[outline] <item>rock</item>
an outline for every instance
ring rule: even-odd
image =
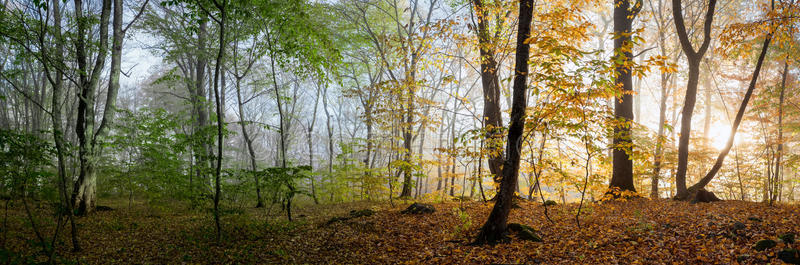
[[[524,240],[536,242],[541,242],[543,241],[536,233],[534,229],[528,226],[522,224],[516,223],[509,223],[507,227],[508,230],[515,233],[518,238]]]
[[[748,216],[748,220],[756,222],[762,222],[762,219],[761,219],[757,217],[751,217],[753,216],[749,217]]]
[[[721,200],[713,194],[715,193],[705,190],[706,189],[701,189],[699,190],[698,190],[692,203],[703,202],[707,202],[705,203],[719,201]]]
[[[793,233],[784,233],[786,234],[781,234],[779,237],[782,241],[788,244],[790,244],[794,243],[795,239],[795,234]]]
[[[554,206],[558,204],[555,201],[551,200],[546,200],[543,205],[546,206]]]
[[[733,227],[733,230],[737,231],[746,229],[746,225],[743,223],[738,221],[734,223],[732,229]]]
[[[111,211],[115,210],[113,208],[108,206],[103,206],[99,205],[95,207],[95,210],[98,211]]]
[[[745,254],[737,256],[736,260],[738,261],[736,262],[742,263],[750,258],[751,256],[747,254]]]
[[[435,208],[432,205],[428,204],[417,203],[415,202],[406,209],[402,211],[401,212],[401,213],[406,214],[422,214],[431,213],[435,212]]]
[[[334,217],[329,220],[325,225],[329,225],[338,222],[345,221],[356,218],[360,217],[364,217],[373,215],[375,213],[373,210],[369,209],[365,209],[361,210],[352,210],[349,212],[349,216],[339,217]]]
[[[800,251],[793,249],[788,248],[778,252],[777,257],[779,259],[786,263],[791,264],[800,264]]]
[[[361,210],[351,210],[350,213],[349,212],[351,218],[355,218],[359,217],[370,216],[374,214],[375,213],[373,210],[369,209],[365,209]]]
[[[777,242],[773,240],[768,239],[764,239],[757,242],[753,245],[753,248],[758,251],[763,251],[767,249],[773,248],[773,247],[777,246]]]
[[[325,225],[329,225],[337,222],[349,220],[351,218],[347,217],[333,217],[325,223]]]

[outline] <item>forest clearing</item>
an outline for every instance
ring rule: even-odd
[[[800,0],[60,0],[5,0],[0,7],[0,264],[693,264],[800,264],[800,211]]]

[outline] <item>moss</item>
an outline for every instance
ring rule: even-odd
[[[777,244],[777,242],[773,240],[768,239],[764,239],[757,242],[753,245],[753,248],[758,251],[762,251],[775,247]]]
[[[536,233],[534,229],[528,226],[522,224],[516,223],[510,223],[507,227],[508,230],[514,232],[519,239],[536,242],[541,242],[543,241]]]
[[[782,241],[788,244],[794,243],[795,239],[795,234],[793,233],[784,233],[786,234],[781,234],[779,237]]]
[[[784,262],[788,263],[789,264],[800,264],[800,251],[799,251],[795,249],[788,248],[778,252],[777,257]]]
[[[365,209],[361,210],[354,210],[350,211],[350,216],[353,218],[369,216],[373,215],[375,213],[373,210],[369,209]]]
[[[544,206],[554,206],[558,204],[554,201],[552,200],[548,200],[544,202]]]

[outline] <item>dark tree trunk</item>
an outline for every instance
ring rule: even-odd
[[[530,34],[533,6],[533,0],[521,0],[519,8],[519,18],[515,64],[515,74],[513,86],[513,99],[506,151],[506,159],[502,169],[503,177],[496,198],[496,202],[486,222],[481,229],[474,243],[479,244],[489,243],[493,244],[506,239],[506,227],[519,172],[519,165],[521,153],[522,137],[526,112],[527,101],[526,96],[529,50],[529,45],[526,41]]]
[[[633,119],[632,70],[630,66],[633,61],[633,45],[631,33],[633,20],[642,6],[640,2],[632,6],[628,0],[615,0],[614,5],[614,50],[616,55],[611,62],[620,62],[615,64],[615,84],[621,91],[621,95],[614,102],[615,109],[614,114],[617,123],[614,128],[612,177],[610,181],[610,188],[617,187],[621,190],[635,191],[633,179],[633,163],[629,155],[632,150],[631,127],[630,123]]]
[[[691,122],[696,100],[699,75],[699,66],[702,59],[709,46],[711,38],[710,36],[716,0],[710,0],[704,23],[703,41],[699,49],[695,51],[688,36],[684,22],[680,0],[672,0],[674,22],[678,34],[682,50],[686,55],[689,67],[687,86],[681,120],[681,128],[679,140],[677,173],[675,177],[678,197],[684,197],[687,195],[686,182],[686,175],[688,160],[689,143],[691,131]]]
[[[746,93],[741,103],[734,121],[731,128],[730,136],[711,169],[699,182],[690,187],[682,194],[679,192],[676,196],[677,199],[686,200],[692,200],[696,199],[699,190],[701,190],[710,182],[721,167],[727,154],[728,154],[733,144],[737,130],[743,118],[747,106],[755,88],[764,59],[768,50],[772,35],[770,34],[766,36],[766,37],[750,82]]]
[[[477,25],[477,32],[480,60],[481,78],[483,90],[483,94],[484,112],[483,112],[485,136],[488,144],[488,160],[489,168],[495,182],[499,182],[503,160],[502,135],[502,119],[499,102],[500,89],[497,68],[497,63],[493,49],[493,42],[487,28],[487,18],[486,11],[481,0],[472,0],[478,22]]]
[[[779,192],[774,192],[770,200],[770,204],[774,203],[777,198],[776,197],[780,192],[781,182],[782,176],[781,165],[782,161],[783,141],[783,132],[782,128],[783,124],[783,107],[785,99],[785,90],[788,66],[788,55],[784,62],[784,68],[782,74],[782,80],[781,84],[779,100],[778,123],[778,134],[776,156],[775,168],[774,173],[775,189]]]

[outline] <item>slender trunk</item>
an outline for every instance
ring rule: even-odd
[[[335,190],[333,184],[334,181],[332,168],[334,153],[334,145],[333,130],[331,124],[331,116],[328,108],[327,93],[327,87],[323,87],[323,108],[325,112],[326,118],[326,126],[328,138],[328,178],[331,184],[330,189],[329,187],[331,201],[333,201],[333,197],[334,195],[333,190]]]
[[[489,168],[496,183],[500,183],[501,169],[503,163],[502,130],[503,126],[499,98],[500,94],[498,72],[494,51],[494,44],[487,28],[487,11],[483,5],[482,0],[472,0],[476,17],[478,22],[477,31],[480,61],[481,77],[483,92],[484,113],[483,113],[485,137],[488,144],[488,158]]]
[[[769,202],[772,203],[777,199],[776,196],[780,193],[781,179],[781,168],[783,145],[783,132],[782,128],[783,124],[783,108],[785,97],[785,90],[788,67],[788,55],[784,62],[784,68],[782,74],[782,79],[780,91],[778,110],[778,127],[777,125],[778,132],[776,158],[774,173],[775,188],[779,192],[774,192]]]
[[[264,207],[263,198],[262,200],[260,181],[257,173],[256,175],[257,167],[255,154],[253,146],[246,127],[246,120],[244,115],[242,98],[241,95],[241,79],[243,78],[236,77],[235,83],[236,87],[236,91],[238,111],[239,116],[241,120],[240,123],[241,128],[243,137],[247,148],[250,160],[250,164],[251,174],[253,174],[257,196],[257,201],[256,208],[260,208]]]
[[[225,8],[225,1],[222,1],[222,5],[216,5],[220,12],[219,29],[219,48],[215,65],[213,87],[216,106],[217,122],[217,147],[214,190],[214,216],[216,232],[216,240],[218,244],[221,239],[221,228],[219,212],[219,204],[221,195],[220,178],[223,154],[224,138],[223,130],[224,126],[224,116],[223,107],[220,95],[220,83],[224,84],[224,73],[220,70],[224,63],[224,57],[226,44],[225,43],[226,24],[227,14]]]
[[[687,85],[684,106],[682,110],[681,125],[678,152],[678,164],[675,178],[677,190],[677,197],[687,197],[686,178],[686,174],[688,163],[689,142],[691,131],[691,121],[696,101],[697,88],[699,75],[699,65],[709,46],[711,38],[710,36],[716,0],[710,0],[705,18],[703,33],[704,34],[703,41],[700,47],[697,51],[693,48],[688,36],[684,22],[680,0],[672,0],[674,22],[681,45],[682,49],[687,58],[689,69]]]
[[[742,201],[746,200],[746,194],[744,190],[744,187],[740,170],[740,162],[739,157],[738,148],[734,147],[735,155],[734,157],[735,161],[736,173],[738,181],[740,192],[740,197]]]
[[[481,229],[474,244],[495,243],[504,239],[505,235],[508,217],[511,207],[519,172],[522,138],[526,113],[527,97],[526,91],[529,54],[529,45],[526,41],[530,34],[533,6],[533,0],[521,0],[519,7],[519,17],[515,66],[515,73],[513,87],[513,99],[506,151],[506,159],[502,169],[503,177],[496,198],[496,202],[486,222]]]
[[[738,128],[744,115],[747,106],[755,88],[764,59],[768,50],[772,35],[768,34],[766,37],[748,88],[740,106],[732,126],[729,138],[727,141],[726,145],[720,153],[710,171],[697,183],[689,188],[682,195],[679,189],[678,199],[694,199],[695,196],[698,190],[702,189],[710,182],[721,167],[725,158],[732,146]]]
[[[320,95],[320,90],[318,87],[312,116],[307,131],[307,142],[309,153],[309,165],[313,170],[313,162],[314,162],[312,138],[313,136],[313,130],[316,119],[319,99]],[[311,192],[312,198],[315,204],[319,204],[319,199],[318,201],[315,182],[315,176],[312,175],[310,179],[311,179]]]
[[[206,136],[206,132],[208,124],[208,112],[206,106],[207,103],[205,70],[207,63],[206,53],[207,22],[204,21],[200,23],[198,30],[198,41],[197,48],[198,52],[194,68],[195,78],[193,85],[192,94],[191,98],[193,107],[193,111],[196,117],[193,134],[194,141],[193,145],[195,160],[197,166],[195,172],[199,183],[206,183],[208,176],[210,167],[209,162],[210,157],[208,156],[210,148]],[[207,193],[206,186],[202,185],[201,193]],[[195,185],[191,185],[192,191]]]
[[[709,139],[709,134],[711,119],[711,101],[712,97],[711,80],[711,71],[709,63],[706,57],[706,68],[705,66],[706,72],[703,77],[704,99],[704,109],[703,132],[703,136],[706,141],[710,140]]]

